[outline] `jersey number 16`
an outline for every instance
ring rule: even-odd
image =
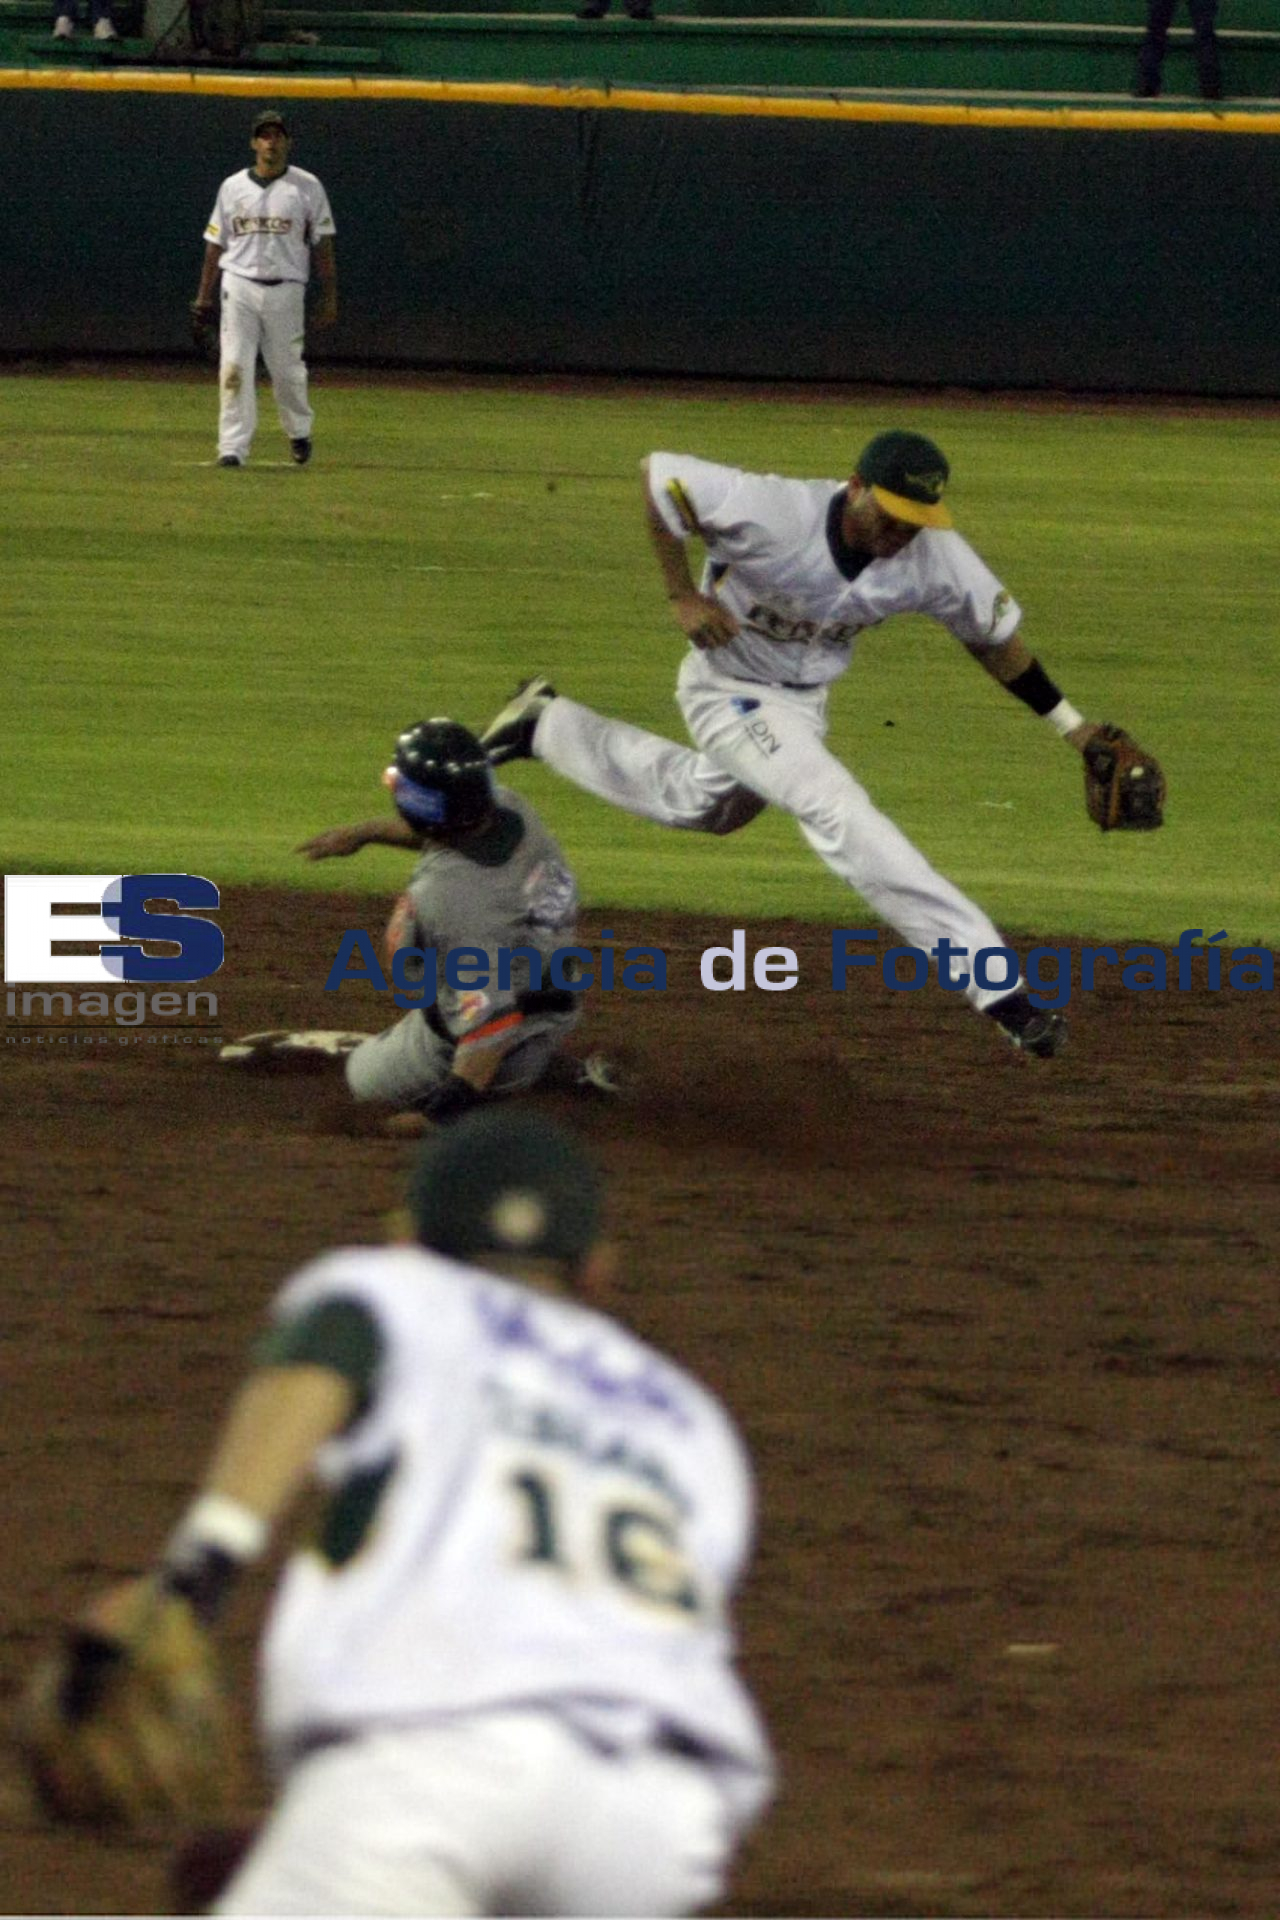
[[[621,1502],[604,1504],[596,1518],[599,1560],[609,1578],[634,1597],[653,1605],[693,1615],[703,1612],[703,1602],[681,1543],[677,1521],[649,1509]],[[524,1536],[519,1558],[526,1562],[560,1569],[568,1575],[578,1571],[566,1550],[557,1490],[550,1477],[528,1469],[513,1473],[508,1481],[523,1509]]]

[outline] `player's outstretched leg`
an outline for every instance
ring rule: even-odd
[[[735,773],[795,817],[804,837],[819,858],[909,944],[927,953],[937,951],[940,940],[968,956],[1006,944],[990,918],[927,860],[823,743],[824,713],[820,694],[761,688],[745,699],[713,677],[697,659],[682,671],[681,704],[693,736],[724,770]],[[979,987],[969,964],[952,964],[951,977],[970,975],[963,993],[976,1009],[991,1016],[1017,1048],[1039,1057],[1051,1057],[1066,1045],[1066,1020],[1062,1014],[1032,1006],[1022,979]]]
[[[557,693],[544,678],[529,679],[480,737],[491,755],[507,760],[534,756],[594,796],[639,816],[673,828],[724,835],[735,831],[759,815],[767,802],[702,753],[625,722],[610,719]]]

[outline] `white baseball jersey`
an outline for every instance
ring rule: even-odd
[[[310,273],[310,249],[320,240],[335,235],[336,228],[325,190],[316,175],[290,164],[278,177],[263,182],[250,167],[223,180],[203,237],[223,249],[221,270],[259,281],[295,281],[306,284]]]
[[[890,558],[870,558],[847,549],[840,534],[840,514],[847,487],[836,480],[805,480],[754,474],[685,455],[657,452],[649,457],[650,496],[667,529],[679,539],[697,535],[706,543],[707,560],[700,586],[735,614],[741,632],[714,654],[719,670],[734,677],[776,685],[817,686],[834,680],[848,668],[858,634],[893,614],[920,613],[933,617],[964,643],[978,646],[1003,644],[1017,631],[1022,611],[966,541],[952,530],[921,529],[900,553]]]
[[[767,1791],[771,1758],[753,1706],[735,1672],[725,1604],[749,1549],[754,1500],[745,1454],[726,1413],[698,1382],[604,1315],[413,1248],[347,1249],[309,1264],[280,1293],[276,1322],[297,1329],[334,1301],[377,1335],[366,1400],[348,1430],[322,1448],[316,1469],[333,1496],[318,1548],[294,1554],[284,1574],[263,1645],[263,1712],[269,1741],[283,1757],[315,1733],[346,1732],[514,1706],[543,1706],[591,1737],[627,1749],[670,1729],[708,1749],[708,1762]]]

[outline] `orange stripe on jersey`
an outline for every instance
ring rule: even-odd
[[[509,1031],[523,1022],[524,1016],[520,1011],[511,1011],[486,1022],[461,1038],[458,1044],[458,1051],[479,1043],[486,1044],[505,1032]]]
[[[690,534],[699,533],[699,525],[694,508],[685,490],[679,480],[673,478],[667,483],[666,492],[680,519]]]

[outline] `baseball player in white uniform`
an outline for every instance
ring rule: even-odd
[[[725,1411],[700,1383],[590,1304],[607,1271],[596,1174],[574,1139],[548,1123],[508,1109],[470,1116],[426,1141],[410,1190],[413,1244],[340,1250],[309,1263],[280,1292],[254,1373],[233,1404],[200,1493],[165,1551],[159,1577],[212,1621],[238,1568],[258,1556],[310,1477],[328,1497],[317,1535],[287,1562],[261,1647],[261,1722],[280,1797],[214,1911],[266,1915],[661,1915],[691,1912],[718,1898],[736,1840],[770,1798],[773,1763],[756,1711],[737,1674],[727,1606],[749,1551],[754,1493],[744,1449]]]
[[[969,973],[965,995],[1027,1053],[1049,1058],[1066,1044],[1065,1016],[1033,1006],[1022,980],[984,987],[971,974],[974,953],[1004,943],[988,916],[934,869],[824,745],[828,685],[847,669],[860,633],[899,613],[928,613],[952,633],[989,673],[1081,752],[1096,731],[1063,696],[1019,638],[1020,608],[953,526],[942,497],[950,469],[939,447],[921,435],[893,430],[871,440],[848,483],[753,474],[686,455],[654,452],[644,464],[648,524],[672,611],[692,646],[679,672],[677,700],[697,748],[691,750],[558,696],[545,678],[529,679],[480,737],[496,764],[534,755],[593,794],[664,825],[725,835],[746,824],[770,803],[793,814],[811,848],[909,944],[935,953],[940,939],[966,951],[969,963],[947,961],[950,981]],[[685,544],[696,537],[707,555],[699,587],[690,573]]]
[[[196,319],[213,311],[217,282],[221,276],[219,463],[224,468],[242,467],[248,459],[257,421],[255,377],[259,351],[270,376],[281,423],[296,464],[305,465],[311,457],[313,420],[304,351],[306,289],[313,262],[322,291],[314,315],[317,326],[330,327],[337,318],[337,288],[333,217],[324,187],[316,176],[289,163],[290,135],[281,113],[269,108],[255,117],[250,142],[256,161],[223,181],[205,231],[206,249],[198,293],[191,307]]]

